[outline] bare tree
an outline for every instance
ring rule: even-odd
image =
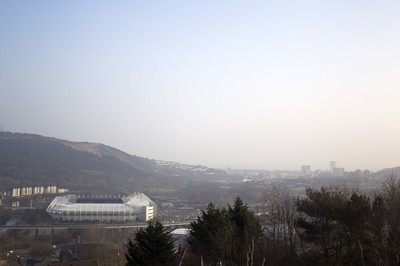
[[[297,240],[295,222],[297,213],[295,207],[294,200],[290,194],[288,188],[282,183],[272,183],[268,189],[264,192],[264,214],[265,212],[264,226],[266,234],[266,240],[267,250],[272,254],[269,254],[270,259],[268,264],[272,265],[293,264],[293,260],[296,256]]]

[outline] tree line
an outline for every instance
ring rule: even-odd
[[[400,181],[392,176],[385,181],[379,193],[368,195],[342,188],[307,188],[305,198],[293,199],[287,191],[278,185],[274,185],[266,192],[263,215],[257,215],[249,210],[248,206],[238,197],[231,206],[217,208],[211,203],[191,225],[190,232],[187,241],[189,252],[194,259],[188,265],[224,265],[228,266],[269,265],[400,265]],[[151,222],[148,227],[137,234],[134,242],[130,241],[126,256],[128,265],[184,265],[186,260],[179,260],[174,250],[172,237],[159,222]]]

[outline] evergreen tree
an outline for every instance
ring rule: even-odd
[[[385,211],[382,198],[378,196],[372,201],[366,196],[355,192],[350,194],[342,190],[330,190],[323,187],[319,190],[311,189],[307,189],[307,194],[308,198],[300,199],[296,202],[300,216],[297,221],[297,225],[300,236],[307,244],[307,250],[300,255],[305,264],[310,265],[319,265],[323,264],[332,265],[387,265],[385,250]]]
[[[228,205],[229,211],[229,217],[234,228],[233,239],[233,261],[238,265],[246,265],[247,261],[254,262],[254,251],[250,253],[249,251],[253,249],[256,242],[258,242],[262,232],[261,225],[256,217],[253,212],[249,211],[247,205],[242,201],[240,197],[237,197],[232,207]]]
[[[221,262],[224,265],[245,265],[249,262],[253,263],[255,260],[255,254],[259,251],[254,249],[258,246],[258,241],[261,235],[261,226],[254,214],[248,210],[247,205],[238,197],[234,203],[233,207],[228,206],[228,210],[224,208],[221,209],[215,208],[213,204],[209,204],[206,213],[204,210],[201,217],[191,224],[191,232],[187,241],[195,254],[202,256],[206,265],[220,265]]]
[[[297,226],[299,229],[300,236],[304,241],[314,245],[312,252],[308,257],[313,261],[308,261],[308,264],[316,263],[314,264],[330,263],[337,264],[341,255],[341,251],[343,243],[340,238],[340,234],[337,219],[339,212],[346,205],[346,195],[341,191],[327,189],[323,187],[319,190],[309,188],[306,190],[307,198],[297,200],[296,205],[300,215],[297,221]]]
[[[337,231],[340,232],[339,237],[343,244],[343,248],[342,252],[343,256],[342,260],[344,264],[351,265],[351,264],[358,265],[366,265],[367,262],[371,262],[374,260],[370,246],[370,236],[371,236],[369,223],[371,219],[371,203],[368,197],[354,193],[353,193],[342,208],[338,212],[336,219],[339,227]]]
[[[148,266],[175,265],[176,256],[174,248],[173,240],[170,233],[168,233],[160,222],[156,221],[157,222],[150,222],[146,229],[141,229],[136,235],[134,243],[129,239],[128,250],[126,254],[127,266]]]
[[[194,253],[203,256],[206,264],[211,265],[217,265],[222,261],[229,261],[232,253],[230,249],[232,241],[232,227],[226,209],[222,208],[222,209],[215,208],[211,202],[207,207],[207,212],[202,211],[202,216],[198,217],[197,221],[191,223],[191,233],[188,238],[188,243],[192,248]]]
[[[383,196],[384,200],[387,223],[387,243],[388,255],[390,263],[394,265],[400,265],[400,180],[392,174],[386,181],[383,185]]]

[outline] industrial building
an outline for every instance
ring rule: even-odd
[[[75,195],[57,196],[49,205],[46,211],[50,214],[53,219],[60,221],[89,221],[112,222],[139,221],[148,221],[156,217],[157,205],[143,193],[134,193],[130,195],[122,197],[104,196],[86,196],[84,197]]]

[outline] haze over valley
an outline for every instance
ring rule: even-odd
[[[102,144],[87,142],[75,142],[37,135],[20,133],[0,132],[0,190],[9,191],[16,187],[29,187],[54,185],[83,193],[129,194],[133,191],[143,191],[153,196],[183,196],[188,200],[193,199],[193,190],[199,193],[197,200],[203,204],[216,200],[223,204],[239,194],[250,199],[254,203],[262,199],[261,191],[273,182],[288,183],[295,194],[304,195],[306,187],[318,187],[323,185],[336,186],[346,185],[367,191],[378,187],[389,175],[399,173],[399,166],[374,172],[367,169],[358,169],[354,171],[349,171],[341,167],[335,162],[329,162],[331,169],[322,170],[314,169],[309,165],[299,165],[298,170],[240,169],[229,168],[223,169],[217,169],[199,165],[189,165],[180,163],[141,157],[140,155],[131,155],[115,148]]]

